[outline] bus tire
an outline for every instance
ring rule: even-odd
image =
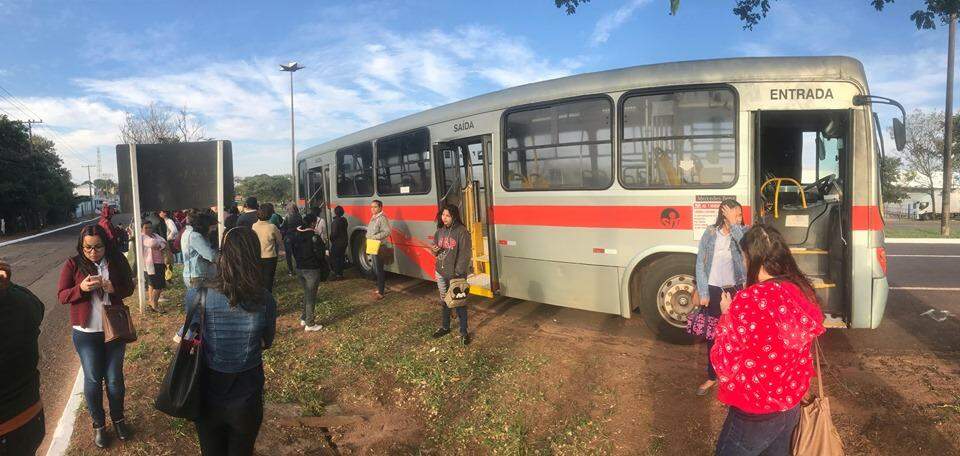
[[[697,340],[686,331],[685,324],[686,314],[698,305],[694,301],[694,283],[695,257],[691,255],[672,255],[655,261],[644,269],[640,286],[640,314],[645,323],[659,339],[676,344],[693,344]]]
[[[366,240],[364,232],[358,232],[353,235],[351,244],[352,248],[352,252],[353,262],[360,274],[366,277],[373,277],[373,269],[371,261],[368,255],[366,255]]]

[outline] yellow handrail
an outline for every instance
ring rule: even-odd
[[[773,181],[777,182],[774,199],[774,217],[779,218],[779,198],[781,187],[783,181],[788,181],[796,186],[801,197],[802,206],[805,210],[807,208],[807,204],[803,187],[797,180],[790,178],[782,178],[777,177],[768,179],[761,187],[760,194],[762,195],[767,186]],[[761,206],[761,216],[765,216],[765,207]]]

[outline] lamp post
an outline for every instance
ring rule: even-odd
[[[293,190],[292,194],[295,205],[298,201],[297,199],[298,177],[296,166],[295,149],[295,134],[294,111],[293,75],[297,70],[305,68],[297,62],[292,62],[285,64],[280,64],[281,71],[290,72],[290,97],[291,101],[290,106],[291,118],[290,116],[291,128],[291,163]]]

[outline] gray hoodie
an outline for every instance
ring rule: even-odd
[[[449,228],[443,227],[438,229],[434,237],[434,244],[442,248],[436,255],[436,271],[438,275],[446,279],[459,278],[468,278],[472,256],[472,245],[469,231],[461,223]]]
[[[391,232],[389,221],[385,215],[381,211],[380,213],[372,217],[367,227],[366,236],[367,239],[372,239],[382,241],[388,238]]]

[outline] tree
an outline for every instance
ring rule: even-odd
[[[5,116],[0,116],[0,196],[0,215],[7,223],[8,231],[40,228],[49,223],[58,223],[68,221],[75,207],[72,184],[70,174],[62,165],[62,161],[55,151],[55,143],[41,136],[34,135],[31,142],[27,127],[21,122],[11,121]]]
[[[246,197],[253,196],[257,198],[259,202],[283,202],[292,200],[292,180],[291,175],[284,175],[272,176],[265,174],[261,174],[239,179],[238,178],[236,186],[236,192],[238,196]]]
[[[204,140],[204,126],[196,117],[189,114],[185,107],[175,111],[170,107],[156,103],[152,103],[145,108],[142,108],[135,112],[126,112],[124,122],[120,127],[120,139],[123,143],[146,144],[163,144]]]
[[[102,195],[117,195],[118,184],[110,179],[94,179],[93,184],[96,192]]]
[[[932,205],[936,204],[934,195],[937,183],[934,176],[942,171],[943,120],[943,112],[926,112],[916,110],[908,115],[906,126],[906,145],[902,154],[902,162],[907,176],[920,183],[930,196]]]
[[[907,197],[907,194],[900,185],[902,161],[902,158],[888,156],[883,158],[881,162],[881,186],[882,200],[886,203],[898,203]]]

